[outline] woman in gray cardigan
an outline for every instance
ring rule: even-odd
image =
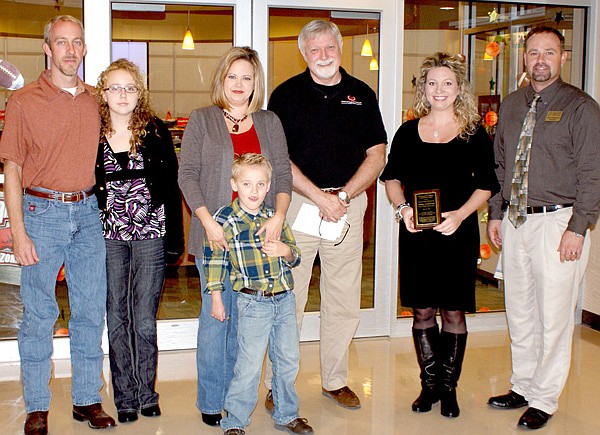
[[[255,152],[265,155],[274,167],[271,189],[266,198],[266,205],[276,208],[276,213],[263,229],[267,239],[279,239],[291,196],[292,177],[284,131],[278,118],[274,113],[261,109],[265,98],[264,75],[257,52],[247,47],[233,47],[220,59],[211,84],[211,106],[194,110],[191,115],[183,137],[180,157],[179,184],[188,205],[193,212],[189,231],[188,252],[196,257],[196,265],[199,271],[202,290],[202,306],[199,321],[197,348],[198,391],[197,405],[206,424],[214,426],[219,424],[226,391],[232,376],[237,354],[237,315],[236,294],[227,278],[223,295],[205,294],[206,282],[203,275],[202,260],[203,237],[207,237],[211,245],[227,249],[223,229],[212,217],[218,208],[232,202],[233,195],[230,183],[232,162],[236,153]]]

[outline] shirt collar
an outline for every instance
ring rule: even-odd
[[[540,98],[540,102],[548,103],[555,97],[559,90],[562,86],[563,82],[560,76],[556,81],[541,91],[539,92]],[[536,93],[532,85],[529,85],[527,89],[526,94],[527,104],[530,105]]]
[[[260,218],[267,219],[271,216],[268,215],[267,209],[264,203],[261,205],[261,209],[259,211],[256,215],[251,214],[242,209],[238,197],[233,202],[232,207],[235,214],[241,218],[245,223],[249,224],[254,222],[256,218]]]
[[[52,99],[56,98],[66,91],[57,86],[51,81],[50,76],[50,70],[45,70],[40,74],[39,81],[40,86],[43,92],[47,95],[48,99]],[[85,83],[78,77],[77,80],[77,89],[76,96],[84,92],[91,94],[93,88]]]

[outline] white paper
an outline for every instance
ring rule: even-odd
[[[498,260],[494,274],[494,278],[498,279],[499,280],[503,280],[503,269],[502,265],[503,255],[503,251],[501,251],[499,257],[498,255]]]
[[[332,241],[338,239],[342,233],[347,217],[345,214],[338,222],[328,222],[320,218],[318,207],[314,205],[303,203],[292,227],[293,230]]]

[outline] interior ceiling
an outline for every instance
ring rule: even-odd
[[[195,39],[199,42],[217,41],[230,42],[233,34],[232,23],[233,7],[227,6],[166,5],[164,12],[113,11],[113,37],[119,40],[140,40],[172,42],[181,39],[186,27],[189,13],[191,26]],[[459,8],[470,3],[475,6],[477,18],[477,27],[482,26],[484,31],[489,31],[488,14],[496,7],[502,18],[503,8],[518,6],[521,12],[527,16],[522,19],[534,24],[552,24],[556,14],[561,12],[564,19],[556,23],[561,28],[572,28],[572,7],[534,5],[523,3],[519,5],[496,2],[463,2],[448,0],[405,0],[405,30],[448,29],[455,30],[460,26],[459,17]],[[302,26],[310,19],[325,19],[335,22],[344,36],[366,35],[367,27],[369,34],[378,33],[380,24],[379,19],[359,14],[354,18],[331,18],[330,10],[318,10],[286,8],[270,8],[269,30],[271,40],[295,40]],[[49,14],[81,12],[82,0],[0,0],[0,8],[5,19],[20,22],[0,30],[0,34],[37,37]],[[148,22],[165,22],[160,30]],[[442,10],[441,7],[454,7],[450,10]],[[495,27],[502,27],[502,19]],[[512,21],[520,21],[521,17]]]

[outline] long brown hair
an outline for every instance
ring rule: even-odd
[[[118,70],[124,70],[130,73],[134,80],[135,85],[138,89],[138,100],[130,119],[128,127],[132,134],[130,141],[130,145],[129,156],[137,154],[137,147],[141,145],[141,139],[147,134],[145,129],[149,122],[153,121],[155,114],[149,100],[149,93],[146,86],[144,77],[137,66],[132,62],[126,59],[118,59],[110,64],[100,75],[94,92],[99,106],[99,110],[101,118],[101,136],[109,136],[114,132],[112,125],[108,104],[103,97],[104,90],[107,86],[107,78],[109,73]]]

